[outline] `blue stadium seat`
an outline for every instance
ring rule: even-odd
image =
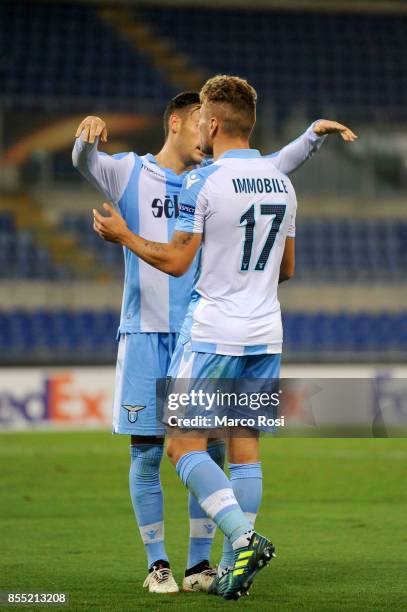
[[[161,34],[168,38],[199,67],[206,68],[208,73],[224,73],[239,74],[248,78],[273,105],[279,117],[290,114],[295,106],[299,105],[315,115],[319,108],[329,108],[338,113],[343,110],[350,116],[366,119],[391,114],[394,119],[407,116],[407,82],[402,77],[402,68],[407,58],[407,17],[399,15],[366,15],[263,11],[225,11],[209,12],[204,8],[168,8],[145,5],[137,11]],[[258,57],[265,59],[259,63]]]
[[[314,281],[347,282],[383,281],[390,282],[397,282],[404,277],[407,263],[407,224],[406,220],[379,219],[355,220],[351,221],[333,218],[325,220],[305,219],[298,221],[296,242],[297,254],[297,264],[296,275],[298,279]]]
[[[167,99],[176,93],[143,53],[139,53],[99,17],[95,7],[78,5],[29,3],[17,1],[0,3],[0,39],[9,59],[2,62],[2,87],[0,93],[0,101],[4,108],[23,109],[76,110],[93,108],[96,99],[100,108],[114,107],[115,112],[124,109],[141,112],[161,110]]]
[[[9,358],[28,360],[40,357],[51,360],[59,358],[64,361],[115,361],[117,346],[115,339],[120,313],[111,310],[97,311],[72,311],[64,310],[56,311],[40,310],[32,312],[17,310],[12,312],[0,311],[0,354],[4,363]],[[284,334],[284,349],[287,354],[310,355],[317,359],[321,358],[325,355],[333,356],[367,354],[374,355],[377,359],[390,354],[407,355],[407,312],[395,313],[386,312],[372,313],[363,312],[355,313],[308,313],[296,312],[283,314]]]
[[[0,311],[0,349],[1,359],[4,364],[8,358],[16,359],[20,358],[26,362],[33,358],[41,358],[51,360],[55,358],[60,358],[64,361],[78,361],[81,357],[85,360],[114,360],[118,348],[115,339],[119,318],[119,313],[107,310],[99,312],[83,311],[76,312],[67,310],[57,311],[40,310],[31,312],[20,310],[13,311]]]
[[[245,76],[258,88],[263,100],[273,104],[278,118],[286,117],[299,105],[315,117],[319,109],[330,108],[333,113],[365,119],[387,118],[400,119],[407,117],[407,82],[403,73],[407,58],[407,16],[400,15],[334,14],[302,12],[227,10],[209,11],[205,8],[162,7],[145,3],[138,7],[133,18],[145,20],[161,37],[167,39],[198,68],[210,74],[221,72]],[[96,7],[81,5],[28,3],[17,0],[0,4],[0,39],[7,53],[2,64],[2,86],[0,100],[4,108],[87,110],[97,101],[98,108],[147,112],[162,109],[168,99],[177,92],[162,72],[154,67],[146,54],[138,52],[98,16]]]
[[[303,218],[297,222],[296,248],[297,252],[296,280],[307,282],[338,282],[343,283],[390,282],[397,283],[404,280],[407,267],[407,221],[403,219],[376,219],[348,220],[340,218],[317,219],[313,218]],[[19,232],[15,229],[14,219],[11,213],[0,214],[0,278],[27,278],[57,280],[70,279],[73,273],[64,265],[56,265],[47,250],[37,245],[29,231]],[[119,276],[123,269],[123,250],[117,245],[102,241],[95,233],[87,215],[80,213],[65,214],[61,221],[61,231],[73,237],[81,248],[91,252],[99,262]]]
[[[285,351],[296,353],[330,354],[367,353],[380,355],[393,352],[403,354],[407,354],[407,313],[390,313],[386,312],[376,313],[341,313],[331,314],[319,312],[321,313],[289,313],[283,314]]]

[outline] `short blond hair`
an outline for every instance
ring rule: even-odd
[[[218,115],[222,122],[222,128],[225,133],[236,136],[249,137],[256,121],[256,112],[257,92],[246,80],[236,76],[218,75],[206,81],[200,92],[200,101],[209,105],[214,113]]]

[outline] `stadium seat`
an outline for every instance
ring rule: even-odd
[[[0,311],[0,352],[3,363],[13,359],[24,358],[25,363],[31,360],[42,359],[50,361],[57,360],[77,362],[81,360],[86,361],[104,362],[114,360],[118,348],[115,339],[119,318],[119,313],[111,311],[94,312],[90,311],[53,311],[41,310],[30,312],[22,310]]]
[[[5,357],[17,359],[23,357],[25,361],[38,358],[52,360],[76,361],[113,362],[118,348],[115,339],[120,313],[109,310],[99,311],[56,311],[40,310],[32,312],[21,310],[14,311],[0,311],[0,352],[4,363]],[[397,313],[382,312],[376,313],[359,312],[355,313],[305,313],[297,312],[283,314],[285,352],[288,354],[305,355],[320,359],[325,355],[340,357],[354,355],[372,355],[379,359],[381,355],[407,355],[407,312]]]
[[[143,54],[139,53],[116,33],[114,29],[98,17],[97,8],[83,5],[33,4],[17,1],[0,4],[0,39],[9,59],[2,62],[1,71],[2,87],[0,93],[0,102],[4,108],[20,109],[65,110],[70,111],[93,108],[97,98],[99,108],[114,107],[115,111],[127,109],[132,111],[145,112],[161,109],[167,98],[175,94],[174,90]]]
[[[405,118],[407,113],[407,82],[403,75],[403,67],[407,60],[407,17],[399,15],[340,14],[222,10],[208,12],[206,8],[161,7],[144,4],[137,7],[133,18],[147,22],[159,36],[168,40],[198,68],[210,74],[221,72],[245,76],[258,88],[263,100],[272,104],[278,119],[288,116],[299,106],[313,116],[327,107],[339,116],[345,114],[354,119]],[[164,74],[153,66],[146,54],[137,51],[117,34],[115,30],[99,18],[96,7],[82,5],[32,4],[17,0],[0,4],[0,36],[8,58],[2,64],[2,86],[0,100],[3,108],[28,109],[89,110],[97,99],[99,108],[145,112],[161,109],[169,98],[177,93]]]
[[[407,17],[399,15],[374,15],[307,13],[300,12],[226,11],[208,12],[204,7],[200,9],[152,7],[146,5],[137,10],[159,33],[168,38],[199,67],[206,68],[208,72],[239,74],[249,79],[258,89],[262,96],[272,102],[278,118],[288,115],[299,105],[314,116],[320,108],[329,108],[339,116],[343,110],[348,116],[365,119],[391,115],[393,119],[407,116],[407,82],[402,77],[402,66],[407,57]]]
[[[407,313],[345,313],[329,314],[320,312],[318,313],[289,313],[283,314],[285,350],[289,353],[321,355],[326,354],[332,355],[369,353],[377,356],[390,353],[401,354],[407,354]]]
[[[332,217],[325,219],[310,218],[299,220],[297,226],[296,248],[297,254],[296,280],[303,282],[358,283],[375,282],[379,283],[383,281],[396,283],[404,280],[407,267],[407,221],[403,219],[369,219],[350,221]],[[61,265],[55,265],[49,252],[37,245],[29,231],[17,231],[12,213],[0,213],[0,278],[70,279],[73,273]],[[116,245],[104,242],[94,232],[88,216],[81,213],[70,213],[64,215],[60,222],[61,231],[75,239],[81,248],[94,254],[96,259],[119,274],[123,271],[123,251]]]

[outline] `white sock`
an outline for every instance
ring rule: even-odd
[[[247,546],[254,532],[254,530],[252,529],[239,536],[232,544],[233,551],[239,548],[242,548]]]
[[[227,572],[232,570],[233,568],[233,566],[221,566],[219,565],[217,569],[217,576],[220,578],[224,576]]]

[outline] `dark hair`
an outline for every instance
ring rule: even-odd
[[[168,125],[169,120],[170,116],[174,113],[189,106],[196,105],[200,105],[200,97],[198,92],[183,92],[171,99],[166,108],[163,117],[165,137],[167,138],[169,132]]]
[[[257,94],[254,88],[244,79],[234,76],[222,75],[218,75],[206,81],[200,93],[200,97],[201,103],[205,102],[214,107],[216,106],[216,113],[222,120],[222,126],[225,133],[247,137],[249,136],[253,128],[256,118],[256,110]]]

